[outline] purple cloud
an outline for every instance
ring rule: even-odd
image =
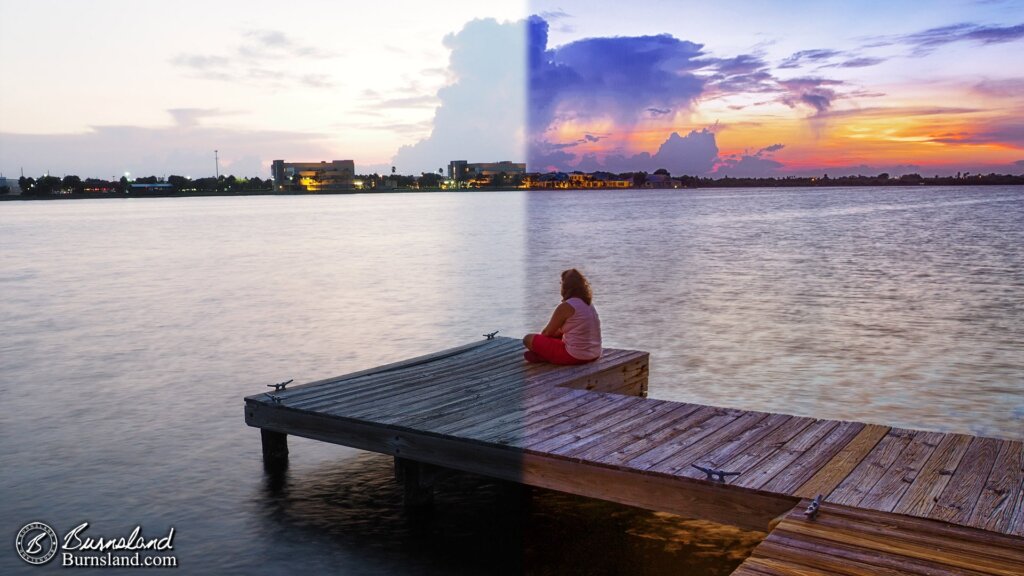
[[[1024,39],[1024,24],[1009,26],[994,26],[978,25],[971,23],[960,23],[947,26],[933,28],[897,38],[902,42],[913,47],[913,55],[920,56],[928,54],[939,47],[958,42],[972,41],[984,44],[993,44],[1009,42]]]
[[[645,171],[650,173],[662,167],[677,175],[704,175],[710,173],[718,159],[718,149],[714,133],[709,128],[698,131],[694,130],[682,137],[674,131],[661,145],[656,153],[641,152],[633,155],[609,154],[602,159],[593,154],[584,154],[575,164],[573,155],[543,143],[532,151],[531,169],[541,171],[555,170],[566,172],[576,170],[591,172],[598,171],[623,172]]]
[[[698,60],[703,54],[703,45],[677,39],[669,35],[583,39],[552,49],[547,48],[548,23],[537,15],[529,18],[529,86],[528,90],[531,136],[538,139],[556,121],[610,118],[620,125],[630,126],[647,115],[649,109],[668,110],[689,109],[703,90],[704,80],[693,73],[704,65]]]
[[[713,167],[718,154],[718,150],[715,134],[710,130],[706,128],[700,131],[692,131],[683,137],[674,131],[669,137],[659,148],[658,152],[652,157],[653,170],[663,167],[676,174],[700,175],[708,173]]]
[[[549,22],[569,18],[572,16],[560,8],[557,9],[552,11],[544,11],[539,14],[540,17]]]
[[[993,124],[983,125],[978,129],[968,133],[949,134],[932,141],[948,144],[984,144],[1001,143],[1024,149],[1024,123],[1020,122],[1003,124]]]
[[[720,158],[713,172],[717,176],[748,177],[767,177],[779,175],[785,165],[771,158],[773,153],[783,149],[785,145],[781,143],[776,143],[760,149],[752,154],[738,154],[730,155]]]
[[[847,68],[857,68],[874,66],[886,61],[886,58],[862,57],[857,57],[843,62],[837,65],[838,67]]]
[[[723,158],[713,171],[716,176],[746,177],[768,177],[778,175],[785,165],[773,159],[754,154],[755,155],[733,155]]]
[[[707,59],[703,60],[705,67],[703,71],[711,72],[706,77],[706,92],[713,94],[752,93],[764,93],[779,92],[779,87],[775,78],[770,71],[767,63],[762,58],[752,55],[741,55],[733,58],[723,59]]]
[[[796,68],[806,63],[817,64],[841,55],[841,51],[826,49],[810,49],[796,52],[782,61],[777,68]]]
[[[844,82],[819,78],[798,78],[777,82],[787,91],[779,101],[792,108],[802,104],[814,108],[817,114],[823,114],[830,109],[833,101],[840,97],[831,86],[840,86]]]
[[[994,80],[986,80],[978,83],[974,88],[980,93],[992,96],[1001,97],[1010,97],[1015,98],[1024,92],[1024,78],[1015,78],[1017,79]]]

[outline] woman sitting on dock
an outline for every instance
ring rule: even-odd
[[[592,292],[588,281],[579,271],[574,268],[561,272],[561,291],[562,301],[555,309],[547,325],[540,334],[527,334],[522,341],[528,350],[523,357],[530,362],[547,362],[564,365],[581,364],[595,360],[600,356],[602,349],[600,320],[596,310],[592,305]]]

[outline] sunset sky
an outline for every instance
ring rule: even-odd
[[[267,177],[272,159],[301,160],[355,159],[357,171],[434,172],[452,159],[529,161],[529,169],[640,170],[669,169],[673,174],[746,175],[998,172],[1024,173],[1024,0],[845,1],[650,1],[416,2],[411,0],[362,3],[297,0],[291,3],[103,0],[0,0],[0,62],[5,73],[0,100],[0,170],[4,175],[77,174],[85,176],[170,175],[206,176],[214,172],[213,149],[219,150],[221,173]]]
[[[961,170],[1024,173],[1024,13],[1024,2],[966,0],[824,2],[784,1],[648,2],[533,2],[531,29],[530,151],[531,167],[625,170],[667,168],[674,174],[739,175],[833,174],[919,171],[925,175],[954,173]]]

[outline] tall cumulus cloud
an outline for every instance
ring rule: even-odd
[[[466,159],[472,161],[522,161],[524,154],[524,127],[526,123],[526,100],[523,88],[525,81],[525,33],[523,21],[500,23],[492,19],[470,21],[460,32],[445,37],[445,46],[451,50],[449,71],[457,80],[438,91],[437,97],[440,104],[436,111],[431,134],[417,143],[401,147],[392,162],[401,172],[434,171],[455,159]]]
[[[552,48],[548,48],[548,23],[538,15],[528,19],[528,64],[529,68],[528,113],[529,169],[537,171],[570,170],[626,172],[664,168],[675,174],[701,175],[711,173],[719,160],[715,133],[710,129],[690,130],[666,129],[666,139],[655,152],[573,153],[573,148],[582,141],[560,142],[556,134],[562,124],[585,125],[590,122],[609,123],[618,131],[625,134],[650,119],[668,118],[691,109],[702,95],[721,91],[732,82],[749,89],[751,84],[762,84],[771,80],[761,60],[748,54],[729,59],[712,58],[705,53],[703,45],[679,39],[667,34],[632,37],[587,38]],[[765,89],[780,91],[777,85]]]

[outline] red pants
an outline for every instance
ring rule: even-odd
[[[559,338],[548,337],[541,334],[533,334],[532,345],[532,351],[524,352],[524,357],[527,361],[534,362],[546,362],[563,365],[571,365],[587,363],[593,360],[581,360],[574,357],[566,351],[564,342]]]

